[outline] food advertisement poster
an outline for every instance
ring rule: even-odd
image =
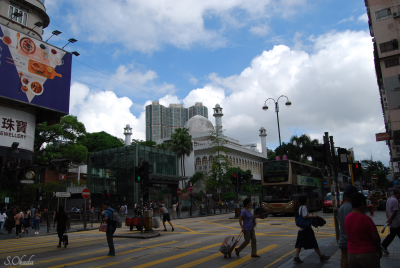
[[[58,111],[69,114],[69,106],[71,75],[71,69],[72,55],[58,48],[30,37],[0,24],[0,96],[1,96],[28,103],[33,105]]]

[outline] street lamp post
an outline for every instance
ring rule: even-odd
[[[284,97],[287,100],[285,104],[288,107],[290,107],[292,103],[289,100],[287,96],[283,95],[281,95],[276,101],[272,98],[269,98],[266,100],[262,109],[265,111],[268,110],[268,105],[267,107],[266,102],[269,100],[273,100],[275,104],[275,110],[277,115],[278,133],[279,137],[280,151],[280,156],[282,159],[282,154],[281,137],[280,133],[279,116],[279,105],[278,103],[280,98]]]

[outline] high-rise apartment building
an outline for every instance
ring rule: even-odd
[[[182,128],[188,120],[192,117],[196,115],[201,115],[208,118],[208,111],[207,107],[203,106],[202,103],[197,102],[195,105],[188,108],[184,108],[182,104],[171,104],[167,107],[160,105],[158,101],[153,101],[152,104],[146,106],[146,140],[152,140],[154,141],[166,138],[170,138],[174,131],[178,128]]]
[[[368,21],[374,49],[374,58],[376,74],[386,131],[388,140],[386,141],[390,151],[391,162],[397,166],[400,161],[400,52],[399,48],[400,28],[400,0],[365,0],[369,22]]]

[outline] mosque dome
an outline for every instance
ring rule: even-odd
[[[189,134],[191,135],[199,133],[208,132],[211,130],[214,130],[214,127],[210,120],[209,120],[203,116],[199,115],[196,115],[188,120],[183,127],[189,129]]]

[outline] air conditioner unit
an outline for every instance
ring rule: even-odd
[[[397,12],[393,12],[392,16],[395,17],[399,17],[400,14]]]

